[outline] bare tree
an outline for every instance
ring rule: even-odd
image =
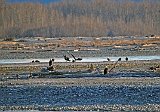
[[[0,0],[0,36],[4,35],[9,36],[15,35],[24,36],[30,35],[33,36],[61,37],[62,36],[92,36],[96,37],[101,36],[108,36],[111,32],[113,36],[114,35],[140,35],[155,34],[159,35],[160,23],[160,1],[155,2],[147,0],[140,2],[132,2],[128,0],[123,0],[120,2],[116,0],[65,0],[58,3],[51,3],[47,5],[40,3],[36,0],[32,3],[23,3],[7,4],[5,0]],[[19,31],[15,29],[21,29]]]

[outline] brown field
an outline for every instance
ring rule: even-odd
[[[0,44],[1,46],[6,45],[14,45],[18,42],[5,41],[0,41]]]
[[[45,38],[39,39],[32,43],[25,41],[22,40],[18,41],[0,41],[0,45],[1,49],[5,46],[7,45],[9,46],[8,49],[13,49],[11,48],[16,47],[18,51],[19,50],[26,50],[27,47],[29,49],[27,50],[42,49],[55,49],[59,47],[62,48],[69,47],[67,46],[76,47],[85,47],[89,46],[96,47],[100,47],[115,46],[115,45],[119,46],[124,45],[128,46],[133,45],[144,45],[144,47],[148,45],[153,46],[159,46],[160,44],[160,38],[156,38],[138,39],[139,38],[127,40],[120,37],[119,38],[121,39],[114,39],[116,40],[111,39],[107,39],[107,40],[102,38],[101,36],[100,38],[92,37],[91,39],[87,40],[88,39],[84,40],[83,39],[68,37],[70,38],[67,38],[51,39]]]

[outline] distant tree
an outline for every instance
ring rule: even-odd
[[[4,0],[0,0],[0,37],[6,36],[10,37],[29,36],[40,36],[53,37],[76,36],[91,36],[95,37],[102,36],[130,35],[147,35],[151,34],[160,35],[159,28],[160,30],[160,1],[154,2],[150,0],[144,0],[140,2],[133,2],[129,0],[123,0],[119,1],[115,0],[64,0],[60,2],[56,3],[52,3],[45,5],[35,0],[34,3],[19,3],[9,4]]]
[[[107,36],[112,37],[114,37],[115,36],[113,32],[114,31],[109,31],[107,34]]]
[[[5,4],[6,6],[6,4],[5,0],[0,0],[0,7],[3,7]]]
[[[10,37],[9,38],[11,37],[18,38],[21,36],[21,29],[18,27],[14,27],[9,29],[8,29],[6,33],[6,37]]]

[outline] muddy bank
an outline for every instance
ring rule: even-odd
[[[111,37],[113,38],[105,37],[101,37],[97,38],[93,37],[87,37],[83,38],[75,37],[71,37],[67,38],[53,38],[55,39],[47,38],[47,39],[43,41],[38,41],[35,37],[34,41],[31,41],[31,39],[28,39],[24,42],[17,40],[9,42],[5,41],[0,41],[0,59],[27,59],[34,58],[32,59],[45,58],[62,58],[64,54],[65,55],[68,55],[69,57],[73,57],[67,53],[68,51],[73,54],[77,57],[101,57],[128,56],[153,56],[155,55],[160,56],[160,39],[158,38],[146,38],[140,39],[143,37],[136,37],[129,39],[128,39],[124,37]]]
[[[53,50],[51,49],[50,51],[44,50],[45,51],[27,50],[28,51],[22,50],[19,51],[15,50],[1,50],[0,53],[0,59],[28,59],[51,58],[63,58],[63,55],[67,55],[71,58],[73,58],[72,56],[68,55],[68,51],[73,54],[77,57],[110,57],[132,56],[160,56],[160,49],[158,48],[149,49],[143,50],[139,50],[121,49],[117,48],[115,49],[104,47],[97,48],[93,48],[90,50],[86,50],[74,51],[75,48],[73,47],[72,49],[68,48],[64,50],[63,48],[59,50]]]
[[[92,64],[94,68],[98,67],[102,72],[106,66],[110,69],[113,67],[116,62],[114,61],[107,61],[105,62],[74,62],[76,63],[68,62],[54,62],[53,67],[56,69],[54,70],[67,71],[80,71],[89,69],[91,65]],[[153,71],[149,69],[151,68],[150,67],[160,66],[160,60],[152,60],[150,61],[122,61],[117,63],[115,67],[112,71],[113,72],[140,72]],[[23,63],[19,64],[6,64],[0,65],[0,72],[1,76],[4,75],[16,74],[25,73],[31,73],[40,72],[42,68],[47,67],[48,67],[48,63]]]

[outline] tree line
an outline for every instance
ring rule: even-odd
[[[42,4],[37,2],[35,3],[8,3],[4,0],[0,0],[0,38],[7,37],[14,37],[18,38],[23,37],[35,37],[33,36],[53,37],[84,36],[88,37],[89,36],[97,37],[104,36],[120,36],[127,35],[125,36],[141,35],[139,36],[146,35],[154,34],[156,35],[160,35],[160,1],[153,2],[149,0],[145,0],[140,2],[134,2],[127,0],[65,0],[60,2],[56,2],[48,4]]]

